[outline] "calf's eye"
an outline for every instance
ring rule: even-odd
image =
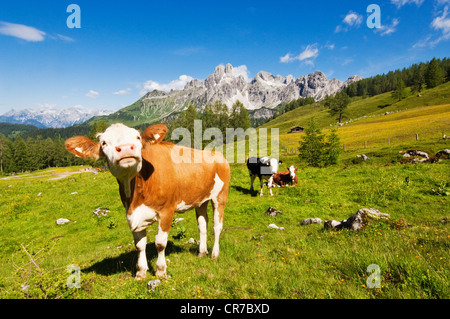
[[[101,144],[103,145],[101,146],[106,146],[108,144],[104,141],[103,140]]]

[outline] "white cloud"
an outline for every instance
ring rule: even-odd
[[[343,32],[347,32],[349,29],[349,27],[359,27],[361,24],[363,20],[363,16],[359,14],[352,11],[349,11],[342,21],[341,25],[336,26],[335,31],[335,33]]]
[[[286,63],[294,61],[294,59],[292,58],[290,53],[287,53],[285,56],[281,57],[280,58],[280,62],[282,63]]]
[[[397,6],[397,8],[401,8],[403,6],[407,4],[413,4],[413,3],[419,6],[425,1],[423,0],[391,0],[391,3]],[[438,0],[440,1],[442,0]]]
[[[335,48],[335,44],[331,44],[327,42],[327,45],[326,43],[325,47],[330,50],[334,50]]]
[[[415,43],[412,47],[414,49],[419,48],[423,48],[429,46],[431,41],[431,35],[428,35],[426,38],[422,39]]]
[[[140,92],[141,96],[148,92],[155,90],[159,90],[163,91],[168,92],[173,89],[174,90],[182,90],[188,82],[189,82],[194,79],[193,78],[187,75],[180,75],[179,78],[170,82],[165,84],[161,84],[155,81],[150,80],[145,82],[143,85],[143,89]]]
[[[308,45],[306,48],[298,57],[299,60],[302,61],[306,59],[311,59],[309,58],[315,59],[318,55],[319,49],[318,51],[317,44],[311,44],[313,45]]]
[[[343,22],[350,26],[359,26],[362,22],[362,16],[354,12],[350,11],[345,17],[343,20]]]
[[[440,41],[450,40],[450,18],[448,10],[448,6],[445,6],[441,16],[434,18],[430,25],[432,29],[433,29],[439,33],[437,37],[430,34],[426,37],[416,42],[412,47],[414,49],[419,48],[423,48],[427,47],[432,48],[437,45]]]
[[[131,92],[131,88],[126,88],[128,89],[124,89],[111,93],[114,95],[129,95]]]
[[[343,66],[345,66],[353,62],[354,60],[351,58],[347,58],[340,64]]]
[[[56,38],[66,42],[74,42],[75,40],[73,38],[59,34],[56,34]]]
[[[442,15],[437,17],[432,21],[431,26],[434,30],[442,32],[442,35],[436,40],[436,44],[441,41],[450,39],[450,17],[448,17],[448,8],[449,7],[445,6],[444,11]]]
[[[88,97],[93,98],[97,98],[99,96],[99,92],[97,92],[93,90],[89,90],[89,92],[85,95]]]
[[[319,53],[319,49],[317,47],[317,43],[309,45],[308,45],[303,52],[296,56],[291,56],[291,54],[289,53],[282,57],[280,57],[280,62],[284,63],[288,63],[293,62],[297,60],[300,61],[304,61],[305,64],[314,65],[314,61],[317,57]]]
[[[45,40],[46,33],[33,27],[28,26],[20,24],[16,24],[7,22],[0,21],[0,34],[11,36],[31,42],[40,42]]]
[[[380,33],[381,36],[388,35],[395,32],[396,30],[396,28],[399,23],[399,19],[395,18],[391,21],[393,22],[389,25],[383,25],[379,27],[381,28],[375,28],[375,31],[373,32]]]
[[[250,73],[248,70],[246,65],[241,65],[237,67],[233,67],[233,74],[237,76],[242,75],[247,83],[248,82],[250,81]]]

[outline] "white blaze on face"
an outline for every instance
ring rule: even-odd
[[[290,166],[289,169],[289,173],[291,178],[294,179],[295,177],[295,168],[294,166]]]
[[[118,124],[114,124],[107,128],[105,132],[98,135],[102,151],[106,157],[110,171],[117,178],[124,184],[126,195],[129,199],[130,195],[130,182],[142,168],[142,162],[141,151],[142,147],[140,133],[135,129],[131,128],[119,123]]]
[[[134,158],[136,164],[141,162],[141,151],[142,147],[140,134],[137,130],[128,127],[122,124],[112,124],[105,132],[98,135],[101,147],[109,163],[113,166],[118,166],[129,167],[131,162],[126,160]]]

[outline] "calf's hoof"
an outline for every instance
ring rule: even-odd
[[[138,271],[136,274],[135,279],[136,281],[140,281],[146,278],[146,271]]]

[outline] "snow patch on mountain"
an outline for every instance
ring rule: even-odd
[[[71,126],[82,123],[94,116],[105,115],[111,114],[111,111],[101,110],[94,110],[88,109],[82,106],[76,106],[74,107],[60,109],[53,107],[41,107],[37,109],[32,109],[12,110],[0,116],[0,122],[5,122],[15,124],[28,124],[36,126],[40,128],[62,128]]]

